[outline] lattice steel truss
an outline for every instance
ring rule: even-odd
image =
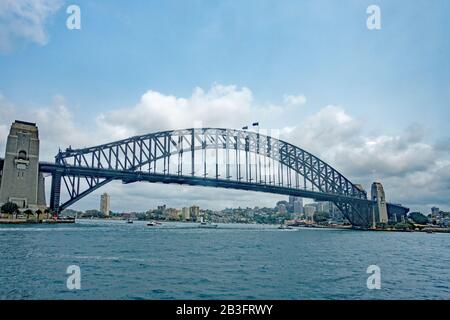
[[[251,131],[215,128],[195,128],[189,129],[159,132],[134,137],[89,148],[61,151],[55,156],[57,169],[53,171],[51,198],[51,208],[56,211],[61,211],[93,191],[113,180],[121,180],[125,183],[140,181],[178,183],[197,185],[202,185],[296,195],[334,202],[351,222],[368,223],[366,214],[361,213],[371,207],[366,192],[351,182],[331,166],[305,150],[278,139]],[[60,205],[61,180],[66,188],[69,196],[67,201]]]

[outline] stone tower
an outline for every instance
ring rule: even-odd
[[[13,202],[17,204],[22,212],[25,209],[38,210],[36,209],[44,210],[46,206],[45,201],[44,179],[43,175],[39,173],[39,138],[37,124],[16,120],[12,125],[7,139],[5,156],[0,187],[0,205],[9,202]]]
[[[371,190],[371,197],[373,201],[376,201],[376,205],[375,205],[373,210],[374,218],[374,222],[381,223],[387,223],[388,221],[388,215],[385,194],[382,184],[378,182],[374,182],[372,185]]]

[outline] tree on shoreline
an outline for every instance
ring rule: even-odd
[[[39,220],[39,216],[43,213],[42,212],[39,208],[36,212],[37,218],[37,220]]]
[[[32,210],[28,209],[23,213],[26,215],[28,221],[29,220],[29,216],[33,214]]]
[[[15,215],[17,219],[17,214],[19,213],[19,209],[17,204],[12,202],[6,202],[6,203],[2,205],[0,210],[1,210],[2,213],[6,213],[11,215]]]
[[[429,220],[426,216],[418,212],[411,212],[408,217],[415,223],[420,224],[427,224]]]

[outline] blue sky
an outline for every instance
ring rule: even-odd
[[[0,53],[0,92],[15,108],[36,109],[50,105],[54,96],[63,96],[78,126],[93,131],[99,114],[135,106],[143,94],[149,90],[179,97],[189,97],[196,86],[206,90],[216,83],[250,88],[256,108],[281,103],[284,95],[304,95],[307,100],[306,106],[295,109],[265,125],[269,127],[293,127],[312,117],[327,105],[342,105],[346,113],[359,121],[368,133],[397,136],[412,125],[419,124],[424,133],[423,142],[432,145],[449,139],[450,99],[450,2],[445,0],[421,1],[351,1],[277,1],[255,0],[233,1],[128,1],[89,1],[61,2],[46,0],[59,8],[41,23],[48,38],[45,44],[38,44],[21,37],[13,40],[13,49]],[[381,7],[382,30],[369,31],[366,27],[366,9],[371,3]],[[81,7],[82,30],[68,30],[65,25],[68,14],[64,11],[70,3]]]
[[[404,121],[418,121],[430,124],[429,130],[445,130],[450,112],[447,104],[450,99],[450,40],[450,3],[446,1],[378,1],[382,14],[382,31],[370,31],[365,27],[367,6],[375,1],[247,1],[131,1],[125,5],[120,1],[78,1],[82,14],[82,31],[65,29],[65,4],[48,23],[49,43],[45,46],[26,44],[12,53],[0,56],[0,88],[12,100],[26,104],[45,104],[53,94],[62,94],[86,116],[92,116],[91,112],[132,105],[143,92],[150,88],[169,94],[188,95],[195,86],[208,87],[213,82],[237,84],[250,87],[260,101],[278,101],[285,92],[301,92],[307,96],[313,108],[332,103],[345,105],[351,112],[371,119],[374,127],[382,126],[384,130],[391,130]]]

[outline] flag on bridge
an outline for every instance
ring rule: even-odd
[[[259,122],[256,122],[251,125],[255,126],[259,126]]]
[[[244,126],[243,128],[242,126],[242,130],[247,130],[248,128],[248,126]]]

